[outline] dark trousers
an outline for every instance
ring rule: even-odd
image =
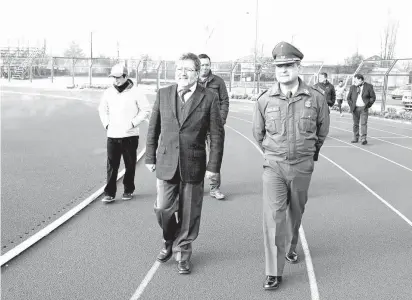
[[[365,107],[360,107],[356,106],[355,109],[352,114],[353,116],[353,128],[354,138],[359,141],[359,136],[361,136],[361,141],[362,141],[366,140],[367,134],[367,129],[368,113],[368,109],[365,109]],[[360,135],[359,132],[359,122],[360,124]]]
[[[285,262],[285,254],[295,251],[298,241],[300,227],[302,218],[308,198],[308,191],[311,178],[314,167],[314,160],[311,158],[302,162],[292,165],[286,163],[273,161],[266,161],[264,165],[263,182],[263,228],[265,255],[265,271],[266,275],[275,276],[282,276]]]
[[[123,179],[124,189],[124,193],[133,193],[135,189],[134,181],[137,157],[137,151],[139,140],[139,136],[130,136],[132,137],[118,138],[107,138],[107,184],[105,188],[105,195],[115,197],[117,186],[117,179],[121,156],[123,156],[126,171]]]
[[[173,250],[177,261],[189,260],[192,252],[192,242],[197,238],[199,231],[204,188],[204,181],[197,183],[186,183],[181,181],[178,167],[175,176],[170,180],[163,180],[157,179],[157,197],[154,209],[158,222],[163,232],[163,236],[166,245],[173,245]]]
[[[220,189],[221,183],[221,175],[220,173],[216,173],[216,174],[212,176],[209,178],[210,182],[210,192],[214,192]],[[210,152],[210,148],[211,142],[210,133],[207,134],[206,143],[206,148],[207,158],[209,158]]]
[[[342,114],[342,107],[343,99],[337,99],[337,104],[339,109],[339,113]]]

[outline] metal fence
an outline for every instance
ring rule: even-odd
[[[159,61],[132,59],[109,58],[103,57],[98,58],[42,57],[31,58],[27,57],[16,57],[12,59],[8,59],[2,56],[0,63],[1,75],[9,80],[18,79],[32,80],[39,78],[46,78],[52,82],[64,82],[69,86],[80,86],[107,85],[112,82],[108,77],[111,67],[118,63],[127,66],[130,78],[141,84],[154,84],[159,88],[173,83],[175,76],[175,61]],[[320,72],[328,72],[330,83],[337,85],[339,80],[343,80],[346,85],[351,85],[353,75],[357,73],[363,74],[366,81],[371,83],[374,87],[379,101],[382,101],[382,110],[385,110],[385,103],[388,98],[400,96],[392,93],[398,88],[412,83],[412,59],[390,59],[389,60],[371,59],[362,61],[357,68],[347,69],[352,72],[340,73],[336,66],[326,66],[320,61],[312,62],[302,61],[300,76],[307,84],[316,84]],[[240,94],[255,94],[270,87],[275,82],[275,67],[271,64],[262,67],[258,65],[256,69],[253,62],[243,61],[231,61],[227,62],[212,62],[211,66],[213,73],[223,78],[226,83],[229,92]]]

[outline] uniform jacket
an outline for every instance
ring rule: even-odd
[[[328,106],[332,107],[335,103],[336,98],[336,94],[334,86],[328,81],[327,82],[327,79],[325,83],[321,82],[316,83],[314,86],[315,87],[318,89],[320,88],[321,89],[324,91],[324,95]]]
[[[141,90],[134,86],[132,81],[128,79],[129,85],[124,91],[118,92],[115,87],[112,86],[105,91],[101,99],[98,110],[101,121],[104,128],[107,128],[107,136],[113,138],[121,138],[140,135],[138,125],[148,117],[150,112],[150,105],[145,94]]]
[[[263,151],[266,159],[278,161],[283,161],[293,164],[303,161],[312,157],[317,160],[320,149],[329,131],[330,118],[329,117],[329,109],[321,90],[319,90],[315,87],[309,87],[299,78],[299,87],[295,95],[288,101],[281,91],[278,82],[259,97],[255,106],[253,121],[253,135]]]
[[[219,101],[216,94],[198,85],[191,98],[191,105],[187,117],[179,124],[176,113],[176,109],[177,85],[172,85],[167,87],[159,89],[152,111],[148,129],[146,145],[146,156],[145,160],[146,164],[156,164],[156,175],[158,179],[164,180],[168,180],[172,179],[179,165],[181,180],[184,182],[201,182],[204,178],[206,170],[219,174],[222,160],[224,143],[224,130],[219,109]],[[206,152],[205,147],[206,135],[209,130],[211,141],[209,160],[206,166]]]
[[[362,99],[365,104],[365,109],[367,109],[371,107],[375,101],[376,100],[376,96],[372,85],[368,83],[364,82],[363,85],[362,95]],[[354,111],[356,107],[356,103],[358,95],[358,87],[354,85],[352,85],[348,93],[347,98],[348,104],[350,108],[350,111],[352,112]]]
[[[220,108],[220,112],[224,125],[226,121],[229,109],[229,98],[225,82],[222,78],[216,75],[212,74],[211,70],[209,75],[208,77],[203,83],[199,78],[198,83],[204,87],[213,91],[217,94],[219,98]]]

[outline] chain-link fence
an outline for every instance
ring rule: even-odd
[[[119,62],[128,68],[130,78],[140,84],[148,84],[155,85],[157,89],[173,83],[175,79],[175,61],[161,61],[111,58],[101,57],[92,59],[88,58],[53,57],[44,56],[36,57],[41,54],[37,49],[23,52],[11,57],[2,52],[0,64],[1,70],[1,76],[9,79],[31,80],[39,78],[46,78],[52,82],[61,82],[68,86],[84,86],[107,85],[111,83],[109,76],[111,67]],[[384,110],[387,99],[402,99],[405,90],[411,90],[412,78],[412,59],[398,59],[384,60],[377,58],[362,61],[358,67],[326,66],[320,61],[302,61],[300,76],[308,85],[316,84],[320,72],[326,72],[331,83],[335,85],[342,79],[347,86],[352,85],[352,78],[354,74],[359,73],[364,75],[366,81],[373,85],[377,96],[377,102],[382,101],[382,110]],[[255,94],[270,87],[275,82],[275,66],[271,64],[262,65],[247,61],[230,61],[228,62],[212,62],[211,67],[213,73],[223,78],[226,83],[229,92],[240,94]]]

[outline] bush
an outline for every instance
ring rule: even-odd
[[[388,108],[387,108],[385,112],[378,111],[374,111],[370,110],[369,113],[370,116],[374,116],[383,118],[392,119],[397,119],[408,120],[408,121],[412,120],[412,111],[402,111],[398,112],[395,108],[390,107]],[[342,106],[342,112],[348,112],[349,114],[349,106],[344,104]],[[333,110],[338,111],[339,109],[337,105],[335,105],[330,109]]]

